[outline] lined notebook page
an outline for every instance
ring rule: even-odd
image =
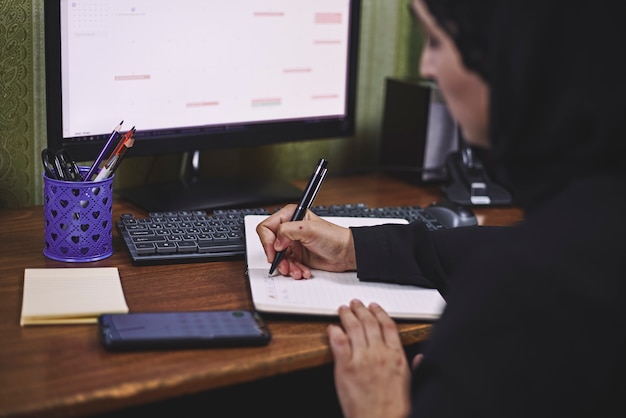
[[[117,267],[101,267],[99,268],[59,268],[25,269],[23,297],[20,325],[68,324],[91,323],[96,323],[98,315],[102,313],[127,313],[128,309],[123,292]]]
[[[303,314],[336,316],[338,307],[349,303],[351,299],[357,298],[367,304],[374,301],[379,304],[393,317],[399,319],[420,319],[431,320],[439,317],[445,306],[445,302],[437,290],[405,285],[359,281],[356,272],[335,273],[314,270],[311,280],[296,280],[276,274],[268,278],[269,265],[255,229],[258,223],[267,217],[263,215],[250,215],[245,218],[246,252],[249,284],[254,305],[257,310],[261,312]],[[406,223],[404,219],[360,218],[349,218],[334,217],[325,219],[343,226],[364,226],[385,223]]]

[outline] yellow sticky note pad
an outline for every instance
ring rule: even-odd
[[[25,269],[22,307],[20,325],[72,324],[91,323],[96,323],[99,315],[103,313],[125,313],[129,310],[125,300],[118,269],[114,267],[98,267],[96,268],[61,268]]]

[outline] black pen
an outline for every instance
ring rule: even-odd
[[[299,221],[303,219],[306,212],[311,206],[327,173],[327,160],[321,158],[306,187],[299,203],[290,221]],[[269,271],[269,277],[273,274],[276,268],[284,256],[285,251],[284,250],[277,253],[273,261]]]

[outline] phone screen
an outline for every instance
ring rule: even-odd
[[[149,349],[241,346],[264,345],[270,342],[271,335],[265,323],[257,312],[248,310],[213,310],[209,311],[165,312],[130,313],[122,314],[104,314],[99,316],[98,325],[100,340],[104,347],[110,350]]]

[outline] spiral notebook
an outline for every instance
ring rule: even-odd
[[[247,215],[244,221],[246,241],[246,251],[247,273],[253,303],[256,311],[270,313],[327,316],[336,316],[339,306],[348,304],[355,297],[366,304],[375,302],[382,306],[390,316],[396,319],[433,320],[439,317],[445,306],[445,301],[437,290],[415,286],[375,282],[365,282],[358,279],[356,272],[333,273],[319,270],[313,270],[312,278],[305,280],[297,280],[274,273],[273,277],[268,276],[270,264],[267,260],[259,238],[256,232],[256,226],[268,215]],[[367,226],[385,223],[408,223],[402,219],[334,217],[324,218],[340,226]]]

